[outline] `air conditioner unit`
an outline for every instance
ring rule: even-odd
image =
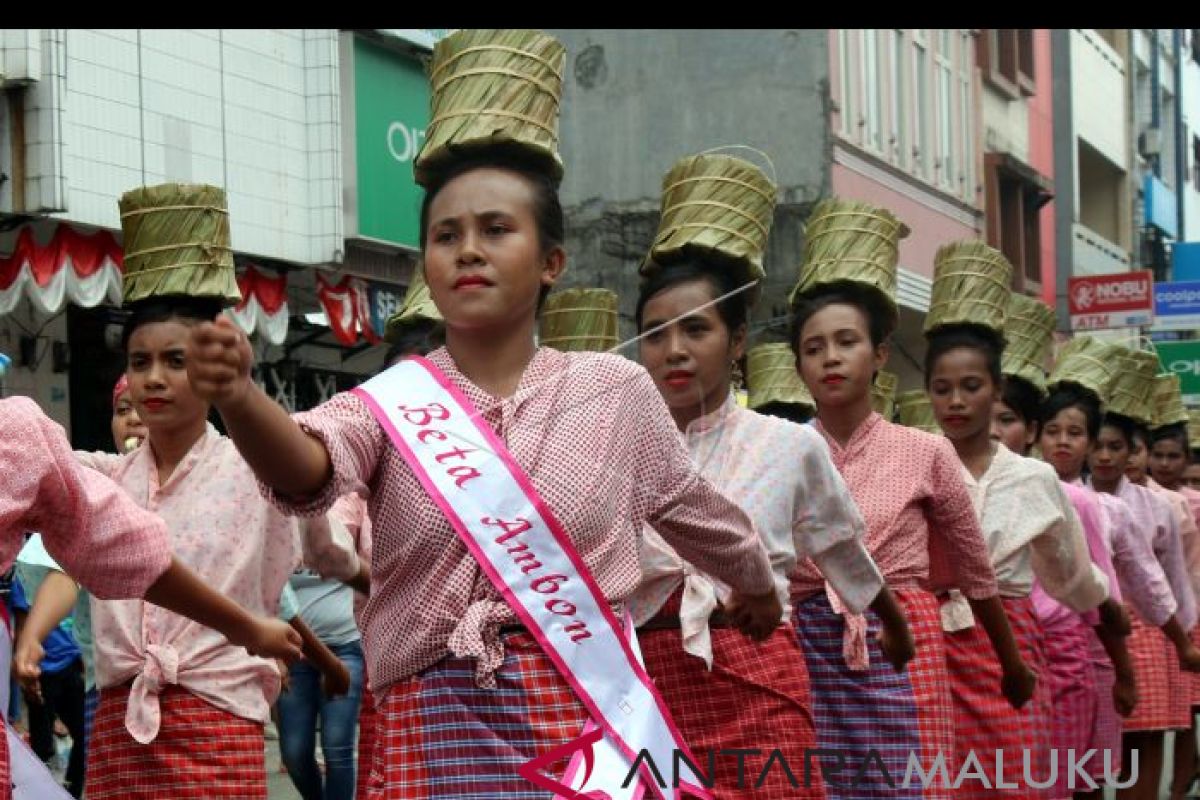
[[[1138,138],[1138,150],[1140,155],[1144,157],[1156,156],[1161,154],[1162,150],[1162,130],[1159,128],[1149,128],[1141,133]]]
[[[0,71],[3,75],[2,86],[26,85],[40,81],[42,69],[41,29],[8,29],[0,32]]]

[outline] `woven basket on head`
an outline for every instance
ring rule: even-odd
[[[1087,336],[1077,336],[1065,344],[1059,354],[1055,365],[1047,381],[1047,387],[1052,388],[1062,383],[1074,383],[1092,392],[1105,405],[1108,399],[1108,388],[1115,372],[1122,364],[1118,347]]]
[[[755,409],[770,403],[780,403],[804,406],[810,411],[815,411],[815,401],[797,371],[794,352],[787,343],[763,343],[749,349],[747,353],[747,383],[749,408]]]
[[[565,351],[609,351],[618,345],[618,297],[613,291],[600,288],[576,288],[556,292],[547,296],[540,318],[539,341],[541,345]]]
[[[663,178],[659,227],[648,257],[639,268],[644,277],[658,268],[684,258],[693,253],[709,257],[740,271],[739,284],[765,277],[763,257],[773,218],[777,187],[761,169],[742,159],[716,153],[688,156],[677,162]]]
[[[427,127],[425,143],[413,166],[416,182],[426,186],[439,172],[458,158],[482,151],[504,150],[520,154],[560,182],[564,168],[558,151],[560,102],[566,50],[560,42],[537,30],[461,30],[436,43],[430,68],[431,98],[431,118]]]
[[[908,234],[909,229],[888,210],[861,202],[832,198],[819,203],[805,225],[805,246],[798,282],[788,299],[794,305],[802,295],[819,286],[849,281],[874,287],[894,312],[899,252],[899,240]]]
[[[1175,372],[1156,376],[1154,383],[1152,399],[1154,412],[1153,427],[1189,422],[1189,415],[1182,401],[1180,377]]]
[[[871,402],[873,410],[889,421],[893,418],[895,411],[895,398],[898,379],[895,374],[881,370],[877,373],[871,389]]]
[[[1194,410],[1188,410],[1187,434],[1189,443],[1189,448],[1194,449],[1200,447],[1200,411]]]
[[[241,301],[230,242],[229,217],[224,189],[210,185],[169,183],[139,188],[122,194],[119,203],[123,233],[124,263],[123,293],[125,305],[154,296],[179,295],[216,298],[229,306]]]
[[[896,408],[899,424],[919,429],[929,433],[938,434],[943,433],[937,423],[931,402],[925,391],[917,389],[900,393],[896,397]]]
[[[1155,419],[1154,406],[1155,377],[1159,368],[1158,357],[1152,353],[1120,347],[1117,367],[1108,386],[1106,399],[1107,411],[1125,416],[1146,425],[1152,425]]]
[[[410,325],[421,321],[442,322],[443,318],[431,298],[430,292],[425,282],[422,267],[418,264],[414,271],[400,309],[387,319],[384,338],[387,342],[394,343],[401,330]]]
[[[1046,390],[1046,366],[1053,344],[1053,331],[1057,325],[1054,310],[1037,299],[1013,292],[1010,297],[1007,309],[1004,329],[1006,344],[1002,357],[1002,372],[1027,381],[1044,394]]]
[[[978,240],[966,240],[943,245],[936,254],[930,307],[925,319],[924,331],[928,333],[943,325],[968,323],[987,327],[1003,335],[1006,312],[1011,295],[1012,266],[1001,252]]]

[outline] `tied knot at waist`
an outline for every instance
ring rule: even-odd
[[[147,646],[142,669],[133,682],[129,696],[126,717],[126,726],[133,738],[144,745],[153,741],[159,730],[161,719],[158,697],[167,686],[178,684],[179,652],[171,645],[152,644]]]

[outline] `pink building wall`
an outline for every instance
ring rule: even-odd
[[[900,266],[913,272],[932,279],[934,257],[938,248],[947,242],[983,235],[973,226],[964,224],[916,200],[912,195],[924,191],[915,189],[912,194],[903,194],[858,173],[836,162],[832,166],[832,192],[839,197],[867,202],[887,208],[909,227],[912,233],[900,242]]]
[[[1034,63],[1036,92],[1029,102],[1029,152],[1030,166],[1052,181],[1054,176],[1051,53],[1051,32],[1047,29],[1034,29]],[[1042,299],[1053,307],[1056,300],[1055,200],[1051,200],[1040,210],[1039,219],[1040,227],[1041,271]],[[1069,187],[1054,186],[1055,193],[1069,191]]]

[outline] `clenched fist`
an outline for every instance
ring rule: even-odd
[[[232,320],[222,314],[214,323],[202,323],[194,326],[187,344],[185,359],[188,378],[195,393],[220,409],[235,404],[243,398],[252,385],[250,374],[253,361],[253,353],[248,339]]]

